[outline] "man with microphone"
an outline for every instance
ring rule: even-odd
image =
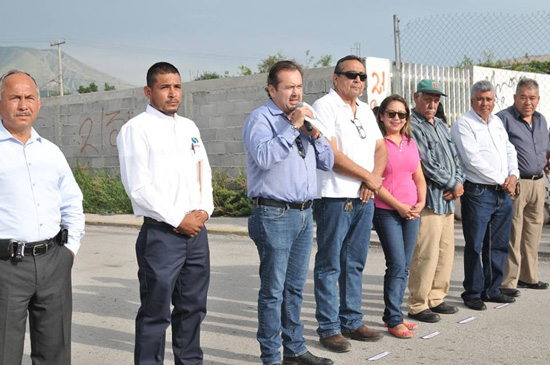
[[[316,169],[329,170],[333,167],[334,156],[330,145],[317,128],[311,126],[309,131],[304,124],[306,115],[309,119],[314,117],[312,110],[306,106],[297,107],[302,100],[303,88],[301,67],[293,61],[279,61],[269,71],[266,90],[269,97],[267,103],[252,112],[245,122],[243,136],[247,160],[248,182],[248,195],[254,202],[253,212],[249,219],[249,235],[256,244],[260,260],[260,288],[258,298],[258,327],[257,338],[260,344],[262,364],[281,364],[280,347],[283,346],[283,364],[310,364],[329,365],[334,363],[330,360],[312,355],[306,347],[300,316],[303,290],[307,275],[313,240],[312,202],[316,195]]]

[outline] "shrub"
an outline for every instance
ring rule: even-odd
[[[232,216],[239,217],[251,215],[252,210],[252,202],[247,196],[247,183],[243,171],[235,178],[226,173],[218,172],[214,171],[213,176],[214,203],[215,207],[213,216]]]
[[[92,172],[89,167],[81,164],[76,164],[73,168],[73,173],[77,182],[81,189],[84,197],[83,201],[84,213],[107,214],[132,214],[132,210],[131,203],[118,176],[112,176],[102,170]]]
[[[73,168],[73,173],[78,184],[84,196],[83,205],[85,213],[102,214],[133,214],[130,200],[126,194],[123,185],[119,176],[113,176],[102,170],[96,171],[92,171],[88,165],[76,164]],[[212,216],[231,216],[238,217],[250,215],[252,210],[252,202],[247,196],[247,188],[246,179],[243,172],[233,179],[229,174],[213,171],[213,191],[215,209]]]

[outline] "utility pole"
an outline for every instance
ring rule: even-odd
[[[396,80],[393,86],[396,93],[402,95],[403,90],[402,83],[402,64],[400,42],[401,44],[399,24],[399,18],[395,13],[393,17],[394,29],[394,37],[395,59],[395,74],[397,77],[393,78]]]
[[[355,42],[352,46],[351,49],[351,54],[353,54],[357,56],[357,57],[361,57],[361,44],[359,42]]]
[[[58,78],[59,78],[58,82],[59,86],[59,95],[62,96],[64,95],[63,86],[63,75],[62,68],[61,49],[61,45],[66,43],[65,40],[56,40],[58,41],[51,42],[50,45],[52,47],[57,45],[58,51],[59,75]]]

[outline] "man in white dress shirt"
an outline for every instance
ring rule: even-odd
[[[21,364],[23,353],[27,315],[28,313],[31,344],[31,359],[33,364],[50,365],[65,365],[71,363],[71,327],[72,305],[71,269],[84,232],[84,216],[82,206],[82,195],[65,158],[59,148],[39,135],[32,127],[38,116],[41,105],[39,90],[34,78],[23,71],[13,70],[5,74],[0,80],[0,222],[0,364]]]
[[[495,99],[494,88],[490,81],[477,81],[471,88],[471,109],[457,120],[452,126],[451,135],[453,141],[456,145],[466,178],[464,185],[464,194],[461,199],[463,233],[465,238],[464,263],[465,278],[463,284],[465,290],[462,295],[465,305],[473,310],[486,310],[485,302],[512,303],[515,299],[501,292],[500,286],[504,276],[513,211],[510,196],[515,195],[516,184],[519,174],[516,151],[508,139],[508,135],[499,117],[493,114]]]
[[[136,319],[136,333],[134,358],[135,364],[164,364],[165,334],[168,325],[172,324],[172,342],[175,364],[203,364],[203,353],[200,346],[200,325],[206,315],[206,302],[210,273],[210,265],[207,233],[204,223],[214,211],[210,167],[199,131],[194,122],[176,114],[181,103],[182,87],[179,71],[170,63],[160,62],[152,65],[147,74],[147,84],[143,91],[150,101],[146,111],[127,122],[121,129],[117,142],[119,153],[121,176],[125,189],[131,200],[135,216],[144,216],[144,223],[137,239],[136,246],[141,303]],[[170,303],[175,307],[170,314]]]

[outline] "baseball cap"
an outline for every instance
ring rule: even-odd
[[[416,92],[421,92],[435,94],[444,96],[448,96],[442,92],[441,86],[437,81],[428,79],[423,79],[418,83],[417,87]]]

